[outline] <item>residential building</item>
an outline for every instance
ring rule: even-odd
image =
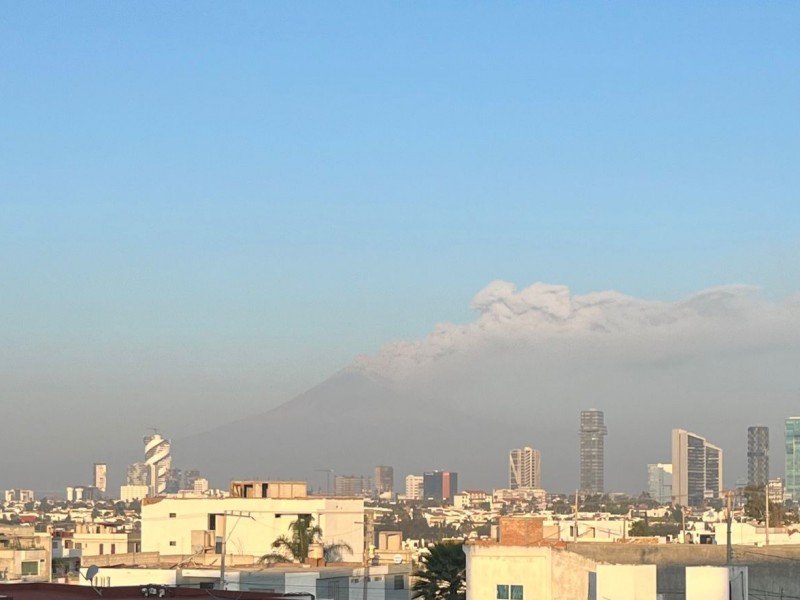
[[[314,524],[322,528],[324,543],[344,544],[352,550],[343,550],[342,560],[353,562],[360,561],[364,542],[364,498],[307,496],[306,482],[279,482],[255,481],[251,482],[232,482],[232,495],[225,498],[203,497],[174,498],[170,497],[147,498],[142,502],[141,524],[143,552],[159,552],[164,555],[192,555],[219,554],[224,536],[228,554],[248,555],[257,557],[272,552],[271,543],[282,535],[291,536],[290,524],[301,516],[311,516]]]
[[[593,494],[604,493],[604,438],[607,434],[607,429],[604,423],[604,412],[596,409],[580,411],[580,491],[586,494]]]
[[[105,494],[107,487],[107,464],[101,463],[95,463],[93,470],[93,485],[101,494]]]
[[[382,465],[375,466],[373,481],[376,494],[379,497],[384,494],[388,494],[390,495],[394,493],[394,474],[392,466]]]
[[[422,500],[423,491],[424,477],[417,475],[408,475],[405,479],[405,494],[404,498],[407,500]]]
[[[4,498],[6,504],[14,502],[25,503],[34,501],[34,493],[32,490],[20,489],[11,489],[5,491]]]
[[[431,472],[424,473],[423,478],[423,498],[434,500],[449,500],[458,492],[457,477],[457,473],[453,472],[436,470]]]
[[[651,499],[661,504],[666,504],[672,501],[672,463],[657,463],[655,464],[648,464],[648,492]]]
[[[337,496],[370,496],[371,484],[369,477],[357,475],[336,475],[334,478],[334,494]]]
[[[120,487],[120,500],[124,502],[130,502],[136,500],[140,500],[148,496],[149,488],[147,485],[124,485]]]
[[[50,580],[51,568],[51,549],[52,543],[50,533],[37,533],[31,526],[8,526],[0,525],[0,584],[12,582],[46,582]],[[13,592],[8,595],[13,597]]]
[[[673,429],[672,434],[672,497],[675,504],[694,507],[702,506],[706,499],[720,497],[723,487],[723,451],[699,435],[680,429]]]
[[[149,468],[147,464],[142,462],[137,462],[128,466],[127,473],[127,484],[131,486],[149,486]]]
[[[528,447],[518,449],[512,449],[509,453],[509,489],[528,488],[541,488],[541,468],[540,451]]]
[[[795,502],[800,501],[800,417],[791,417],[786,419],[785,424],[785,479],[784,484],[787,495]]]
[[[171,466],[170,441],[162,436],[157,431],[152,435],[144,437],[145,453],[145,463],[148,467],[148,475],[151,497],[166,493]]]
[[[747,431],[747,485],[751,486],[764,487],[769,482],[769,429],[765,426],[750,426]]]

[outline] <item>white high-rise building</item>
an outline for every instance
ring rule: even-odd
[[[723,487],[723,453],[720,448],[708,442],[702,436],[675,428],[672,432],[672,497],[675,504],[695,507],[702,506],[705,499],[720,497]]]
[[[541,488],[541,466],[540,451],[528,447],[518,449],[512,449],[509,453],[509,489],[537,489]]]
[[[168,477],[171,466],[170,441],[157,432],[152,435],[144,437],[145,451],[145,463],[148,467],[149,471],[149,487],[151,496],[157,496],[165,493],[166,490]]]
[[[651,499],[661,504],[666,504],[671,502],[672,498],[672,463],[658,463],[656,464],[648,464],[648,492]]]
[[[107,465],[103,463],[95,463],[94,466],[93,482],[93,486],[102,493],[105,493],[107,488]]]
[[[420,475],[408,475],[405,480],[405,498],[408,500],[421,500],[423,496],[424,477]]]

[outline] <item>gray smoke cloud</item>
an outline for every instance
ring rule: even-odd
[[[570,489],[577,477],[577,434],[579,410],[593,407],[605,410],[609,433],[606,443],[607,482],[611,488],[641,491],[645,486],[646,463],[670,461],[670,430],[675,426],[695,431],[725,448],[727,486],[746,474],[745,442],[747,425],[767,424],[772,430],[772,474],[779,477],[783,472],[782,419],[800,412],[800,297],[768,302],[754,286],[734,285],[706,289],[675,302],[646,300],[611,291],[573,295],[567,286],[536,283],[521,290],[507,281],[494,281],[478,292],[470,304],[477,316],[470,324],[439,324],[424,340],[392,342],[373,355],[358,356],[352,369],[384,381],[395,389],[457,413],[480,417],[492,432],[524,426],[530,433],[494,445],[493,452],[523,444],[541,448],[545,470],[545,485]]]

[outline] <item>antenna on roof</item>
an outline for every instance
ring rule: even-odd
[[[99,567],[93,564],[86,568],[86,573],[84,577],[90,584],[93,590],[100,596],[102,596],[102,590],[96,587],[94,583],[94,579],[99,571]]]

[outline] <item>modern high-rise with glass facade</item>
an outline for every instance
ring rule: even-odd
[[[509,489],[537,489],[541,488],[541,473],[540,454],[538,450],[528,447],[518,449],[514,449],[509,452]]]
[[[723,486],[723,453],[720,448],[708,442],[702,436],[680,429],[673,429],[672,434],[672,497],[675,504],[694,507],[703,506],[704,500],[720,497]]]
[[[607,434],[607,429],[604,423],[604,412],[599,410],[592,409],[581,411],[580,420],[580,490],[584,493],[595,494],[604,492],[604,438]]]
[[[791,417],[785,420],[785,492],[789,497],[796,502],[800,499],[800,417]]]
[[[375,489],[376,495],[379,496],[382,494],[392,494],[394,491],[394,472],[392,466],[384,465],[379,465],[374,468],[373,482]]]
[[[765,426],[748,426],[747,447],[748,466],[747,471],[748,475],[747,482],[747,486],[755,486],[762,487],[766,486],[769,480],[769,429]]]
[[[666,504],[672,501],[672,463],[657,463],[655,464],[648,464],[648,492],[651,499],[661,504]]]

